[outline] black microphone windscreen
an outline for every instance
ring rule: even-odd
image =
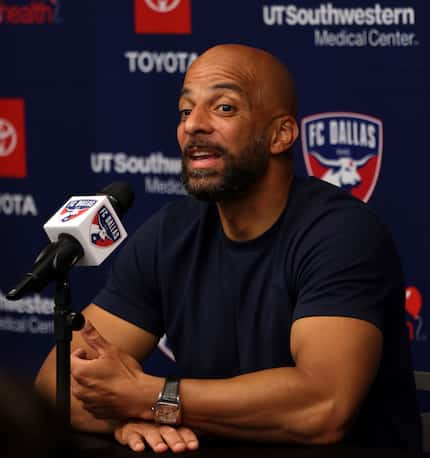
[[[120,181],[116,181],[103,188],[101,192],[96,194],[107,195],[113,206],[116,211],[120,217],[130,208],[134,200],[134,193],[130,185],[126,182]]]

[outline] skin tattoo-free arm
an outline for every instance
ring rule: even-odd
[[[299,319],[292,325],[291,346],[296,366],[264,370],[231,378],[211,380],[182,379],[180,390],[183,410],[182,426],[207,433],[232,438],[277,442],[318,443],[331,443],[341,440],[347,431],[376,374],[380,358],[382,345],[382,334],[374,325],[362,320],[340,317],[312,317]],[[90,324],[81,332],[84,338],[97,353],[95,358],[87,359],[80,349],[72,355],[73,394],[96,419],[115,419],[119,422],[129,419],[151,421],[153,417],[151,408],[163,385],[165,379],[145,374],[134,359],[103,338]],[[121,435],[121,426],[117,431],[117,437]]]

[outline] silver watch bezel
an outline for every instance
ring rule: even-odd
[[[163,396],[160,392],[159,398],[155,403],[152,408],[154,415],[154,420],[156,423],[163,424],[175,425],[180,422],[181,408],[179,397],[177,397],[177,401],[175,402],[160,399]],[[168,408],[168,414],[165,413],[165,408]]]

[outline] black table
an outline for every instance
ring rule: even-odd
[[[267,458],[355,458],[430,458],[430,454],[418,453],[395,449],[377,449],[357,448],[342,444],[318,446],[258,444],[214,439],[201,441],[199,450],[179,454],[174,452],[156,453],[148,449],[143,452],[134,452],[128,448],[117,443],[113,437],[109,436],[79,433],[75,435],[80,458],[135,458],[141,456],[151,458],[155,456],[168,458],[182,456],[189,456],[189,458]]]

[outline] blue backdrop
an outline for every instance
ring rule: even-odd
[[[0,0],[0,229],[2,238],[0,289],[0,366],[32,378],[53,343],[53,296],[51,287],[17,302],[6,301],[5,294],[30,267],[47,240],[41,226],[71,195],[93,194],[114,180],[127,180],[136,192],[136,202],[124,221],[129,234],[166,202],[184,194],[179,178],[180,154],[176,141],[177,97],[186,68],[204,49],[219,43],[243,43],[270,50],[288,65],[296,80],[300,104],[301,139],[295,147],[295,165],[298,175],[311,174],[343,186],[368,203],[390,227],[402,258],[408,287],[405,293],[405,323],[409,331],[416,370],[430,370],[430,308],[426,301],[430,294],[427,272],[430,224],[425,186],[430,162],[426,154],[429,115],[429,30],[426,24],[430,8],[427,2],[415,0],[331,1],[195,0]],[[86,305],[102,285],[115,253],[98,268],[75,268],[70,274],[75,311]],[[173,369],[172,362],[161,352],[156,352],[148,366],[154,373]]]

